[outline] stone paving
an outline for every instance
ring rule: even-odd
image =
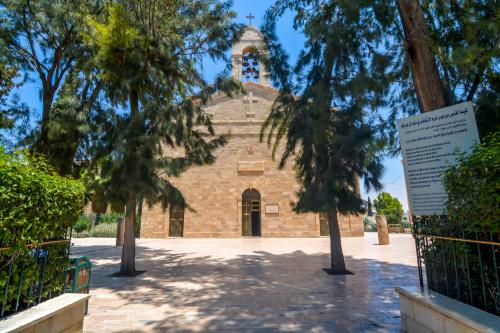
[[[321,269],[329,266],[329,238],[303,239],[273,238],[137,240],[137,269],[148,271],[135,278],[108,277],[119,269],[120,249],[114,246],[114,239],[74,239],[73,254],[87,255],[93,261],[91,300],[84,326],[84,332],[400,332],[399,300],[394,290],[395,286],[416,286],[418,282],[414,243],[411,235],[391,235],[391,246],[378,246],[375,233],[367,233],[364,238],[343,238],[343,245],[347,266],[355,275],[329,276]]]

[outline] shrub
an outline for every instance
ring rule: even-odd
[[[23,155],[18,153],[14,154],[7,154],[1,149],[0,155],[0,247],[22,247],[30,243],[38,244],[44,241],[64,238],[68,228],[77,221],[83,208],[84,200],[84,187],[82,183],[74,179],[58,176],[52,168],[42,158]]]
[[[500,134],[496,133],[484,139],[483,143],[474,147],[470,155],[461,152],[457,153],[457,164],[451,167],[445,172],[443,180],[447,196],[447,206],[448,216],[433,216],[421,219],[417,224],[417,234],[447,236],[451,239],[422,243],[422,257],[425,262],[429,288],[497,315],[500,315],[500,292],[498,284],[498,256],[500,248],[494,245],[450,240],[455,239],[477,240],[485,242],[500,242],[500,198],[499,194],[500,184]]]
[[[119,219],[123,217],[123,214],[117,213],[112,213],[114,212],[107,214],[101,214],[99,218],[99,220],[97,224],[113,224],[118,223]]]
[[[82,183],[73,179],[58,176],[44,159],[19,153],[7,154],[0,146],[0,249],[0,288],[2,292],[0,307],[6,315],[16,310],[22,309],[64,292],[66,270],[68,262],[69,243],[64,241],[69,227],[76,222],[83,208],[84,196],[84,187]]]
[[[476,146],[468,157],[462,152],[458,153],[458,163],[447,170],[444,176],[444,184],[447,194],[447,208],[450,219],[462,222],[467,229],[476,231],[478,230],[499,233],[500,231],[500,134],[497,132],[484,140],[482,144]]]
[[[87,217],[82,215],[74,225],[73,228],[74,231],[78,233],[82,233],[81,232],[90,230],[90,229],[92,225],[92,221]]]

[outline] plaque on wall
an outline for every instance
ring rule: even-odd
[[[267,214],[271,214],[275,215],[279,214],[279,205],[277,204],[267,204],[265,207],[265,213]]]
[[[264,173],[264,161],[238,161],[237,164],[237,172],[240,173],[255,173],[260,174]]]

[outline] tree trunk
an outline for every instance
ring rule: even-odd
[[[43,93],[43,107],[41,123],[40,134],[35,146],[35,150],[37,153],[46,154],[48,149],[48,140],[50,117],[51,109],[53,101],[54,95],[54,91],[48,87],[47,91]]]
[[[327,212],[328,218],[328,222],[330,234],[331,265],[331,274],[346,274],[345,262],[344,259],[341,242],[339,222],[338,223],[337,209],[332,209]]]
[[[130,193],[129,192],[126,208],[124,239],[122,251],[120,273],[123,275],[135,275],[135,234],[134,230],[136,213],[136,199],[134,194]]]
[[[116,245],[117,246],[123,246],[124,242],[125,226],[125,219],[122,217],[121,217],[118,222],[117,226]]]
[[[404,44],[408,59],[410,63],[413,81],[421,113],[432,111],[446,106],[445,91],[430,47],[429,38],[429,32],[426,25],[423,11],[419,0],[396,0],[403,27],[404,35]]]
[[[142,221],[142,216],[143,202],[142,198],[139,200],[137,212],[137,216],[139,227],[137,231],[136,236],[138,238],[140,238],[141,225]]]

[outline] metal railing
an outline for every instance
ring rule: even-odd
[[[30,244],[21,248],[5,247],[0,249],[0,318],[4,317],[35,305],[64,293],[66,286],[66,271],[69,261],[70,239],[63,239],[45,242],[40,244]]]
[[[469,230],[460,223],[448,220],[447,216],[439,217],[414,217],[413,234],[415,239],[420,283],[422,287],[426,284],[429,289],[499,316],[500,314],[500,234],[484,231]]]

